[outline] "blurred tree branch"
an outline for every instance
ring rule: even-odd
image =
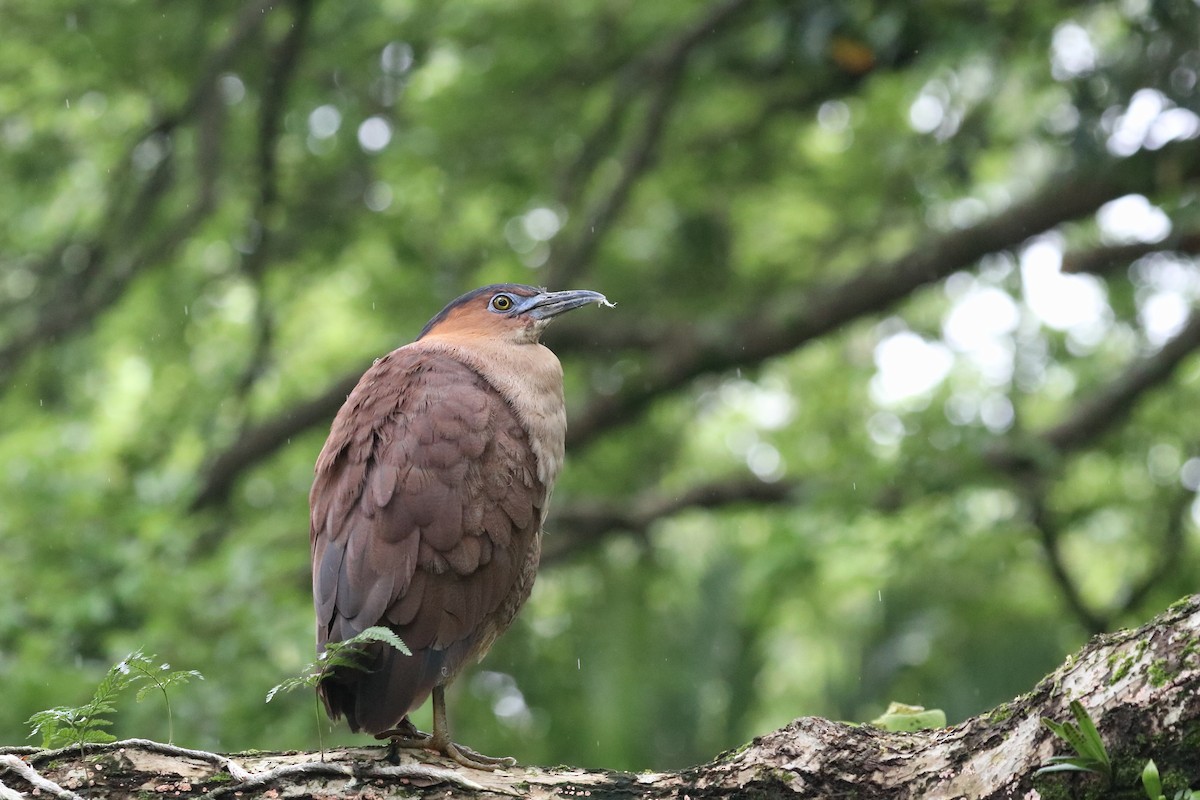
[[[331,419],[367,365],[457,292],[502,279],[603,289],[620,305],[563,318],[544,337],[566,367],[572,462],[549,511],[541,596],[464,691],[457,727],[487,752],[514,752],[525,761],[668,769],[698,763],[802,712],[868,720],[891,695],[924,696],[959,720],[1034,684],[1083,633],[1150,614],[1195,583],[1194,445],[1185,410],[1198,403],[1196,321],[1187,318],[1200,273],[1195,122],[1198,5],[1115,1],[986,7],[702,0],[692,4],[317,4],[315,0],[250,0],[218,7],[138,5],[117,16],[85,3],[4,5],[0,150],[5,226],[0,232],[1,539],[11,540],[0,574],[10,623],[0,631],[13,702],[0,707],[0,727],[17,731],[32,710],[61,702],[137,632],[217,679],[234,653],[247,654],[236,681],[215,680],[177,705],[198,746],[295,748],[315,743],[307,705],[261,707],[262,691],[309,649],[308,552],[296,546],[313,459]],[[809,720],[768,738],[787,769],[844,734],[869,747],[871,732]],[[984,759],[1014,708],[1038,731],[1037,715],[1019,699],[974,727],[963,750]],[[165,735],[153,706],[129,707],[113,731]],[[847,762],[829,759],[791,776],[813,783]],[[578,793],[581,774],[557,772],[546,792]],[[763,484],[751,472],[775,462],[784,479]],[[1062,270],[1101,278],[1065,281],[1052,269],[1063,246]],[[395,775],[374,774],[386,791],[405,791]],[[1127,731],[1119,704],[1104,734]],[[1156,243],[1113,245],[1166,229]]]
[[[1062,552],[1062,527],[1048,508],[1041,476],[1029,476],[1023,482],[1030,523],[1038,535],[1041,548],[1049,570],[1071,614],[1092,636],[1106,631],[1111,623],[1110,617],[1094,611],[1084,599],[1078,585],[1071,574]]]
[[[1114,791],[1133,793],[1146,760],[1153,757],[1162,772],[1196,785],[1194,742],[1200,719],[1200,675],[1193,650],[1200,631],[1200,600],[1191,596],[1140,628],[1096,637],[1030,691],[991,711],[950,727],[901,732],[804,716],[700,765],[682,771],[629,773],[573,767],[515,767],[495,772],[453,769],[431,755],[406,756],[400,765],[388,765],[381,757],[383,748],[337,748],[298,762],[296,753],[244,752],[231,757],[139,739],[50,750],[22,747],[0,748],[0,789],[15,797],[18,789],[76,798],[65,786],[77,784],[82,769],[91,788],[118,796],[121,786],[155,786],[189,792],[207,792],[203,797],[345,794],[348,786],[369,783],[387,794],[399,792],[421,796],[476,798],[485,793],[530,798],[590,795],[653,798],[666,796],[820,798],[863,795],[905,799],[966,797],[981,800],[1043,796],[1083,782],[1105,794],[1097,776],[1037,773],[1050,754],[1074,755],[1041,720],[1070,721],[1072,700],[1083,706],[1111,754],[1135,753],[1134,769],[1116,771]]]
[[[1106,384],[1088,391],[1086,395],[1064,419],[1033,437],[1034,447],[1011,443],[1000,443],[985,456],[990,465],[1005,472],[1021,472],[1039,460],[1038,453],[1048,449],[1058,456],[1089,446],[1098,438],[1128,417],[1139,397],[1168,380],[1184,360],[1200,348],[1200,312],[1194,312],[1179,333],[1155,352],[1133,361],[1119,374]]]
[[[250,221],[253,230],[246,234],[255,240],[255,247],[241,262],[241,269],[255,287],[255,311],[253,319],[255,333],[253,350],[235,386],[238,397],[244,397],[265,368],[269,359],[274,324],[263,278],[268,264],[273,256],[273,240],[285,209],[280,206],[277,170],[277,146],[291,85],[310,26],[314,0],[289,0],[294,18],[282,40],[274,49],[264,87],[257,141],[258,193],[255,210]]]
[[[641,128],[623,157],[620,180],[594,202],[570,250],[571,256],[550,266],[552,286],[568,283],[570,274],[581,271],[624,204],[637,178],[649,167],[678,86],[681,73],[692,50],[749,4],[749,0],[720,0],[695,22],[627,66],[615,89],[609,113],[582,148],[560,190],[565,202],[573,201],[573,191],[586,185],[602,157],[604,147],[615,135],[637,92],[649,87],[650,97]],[[209,464],[190,508],[195,510],[224,501],[238,475],[284,445],[291,437],[326,417],[332,417],[356,382],[358,373],[340,378],[323,394],[259,426],[251,426]],[[274,160],[260,157],[264,188],[271,170],[266,169]],[[254,359],[241,383],[247,386],[258,357]],[[263,191],[259,205],[265,207],[274,194]],[[265,347],[265,333],[259,338]]]
[[[1105,275],[1127,267],[1138,259],[1155,252],[1172,252],[1189,255],[1200,254],[1200,233],[1194,232],[1173,234],[1163,241],[1152,243],[1139,242],[1128,244],[1101,246],[1083,250],[1068,252],[1064,254],[1061,268],[1064,273]]]
[[[1107,201],[1137,190],[1152,195],[1158,181],[1194,180],[1200,172],[1200,143],[1189,141],[1103,163],[1079,165],[1052,180],[1032,197],[974,226],[934,236],[895,261],[867,265],[841,284],[786,293],[781,301],[762,300],[763,307],[717,326],[645,325],[639,320],[587,329],[580,325],[568,328],[555,344],[561,355],[592,351],[592,336],[609,347],[646,345],[647,330],[663,335],[647,352],[648,367],[640,380],[628,382],[613,394],[596,394],[570,419],[567,444],[577,448],[606,432],[631,422],[655,399],[704,374],[754,366],[795,349],[854,320],[886,310],[928,284],[970,266],[989,252],[1015,248],[1031,236],[1092,212]],[[193,510],[222,502],[241,473],[269,456],[308,427],[335,414],[354,383],[357,373],[340,377],[325,391],[243,431],[236,441],[214,457],[201,476]],[[1126,380],[1097,395],[1085,411],[1046,434],[1052,445],[1068,448],[1101,421],[1104,397],[1115,408],[1128,406],[1139,392],[1139,381],[1162,381],[1190,349],[1200,324],[1192,323],[1178,344],[1165,346],[1161,358],[1137,367]]]
[[[224,42],[205,61],[199,70],[190,95],[174,113],[163,118],[153,129],[158,132],[166,132],[183,124],[197,113],[201,106],[208,102],[213,96],[218,80],[262,28],[268,16],[279,4],[279,0],[259,0],[243,7]]]
[[[205,61],[187,99],[175,110],[152,122],[116,165],[107,205],[100,222],[90,235],[73,237],[57,245],[34,268],[40,280],[49,282],[38,294],[40,300],[0,345],[0,384],[29,355],[51,342],[82,329],[122,296],[125,288],[140,274],[165,262],[210,213],[215,205],[215,179],[210,168],[199,164],[200,187],[196,197],[174,220],[160,222],[162,232],[155,237],[153,221],[160,217],[167,197],[176,184],[176,161],[172,140],[176,130],[197,119],[202,152],[212,158],[220,149],[211,116],[203,112],[210,104],[219,102],[215,91],[218,80],[252,39],[276,3],[264,1],[245,7],[224,43]],[[76,271],[61,268],[67,250],[82,254],[83,266]]]
[[[1111,629],[1116,620],[1137,608],[1149,593],[1181,567],[1185,548],[1185,525],[1196,493],[1181,486],[1176,486],[1164,492],[1165,500],[1153,516],[1166,518],[1147,520],[1146,532],[1161,531],[1161,538],[1155,550],[1155,558],[1142,575],[1114,593],[1105,610],[1096,609],[1084,599],[1082,591],[1067,562],[1062,550],[1062,540],[1066,531],[1062,522],[1048,507],[1046,481],[1048,476],[1043,473],[1028,472],[1018,477],[1026,505],[1029,520],[1035,531],[1050,573],[1073,617],[1091,634],[1099,634]]]
[[[1147,531],[1162,530],[1161,544],[1156,551],[1156,558],[1140,579],[1131,582],[1117,606],[1116,615],[1130,612],[1138,608],[1151,592],[1169,577],[1179,572],[1186,560],[1186,529],[1192,506],[1197,494],[1180,483],[1164,491],[1164,499],[1155,516],[1164,516],[1163,520],[1152,519],[1147,522]]]
[[[1168,146],[1157,152],[1143,151],[1126,159],[1109,159],[1105,163],[1079,165],[1051,180],[1036,195],[977,225],[935,236],[895,261],[867,265],[846,281],[823,289],[807,287],[796,293],[779,292],[785,299],[774,303],[764,299],[754,313],[721,326],[679,331],[649,355],[651,366],[644,379],[608,395],[596,395],[573,420],[568,432],[569,442],[577,446],[613,428],[637,418],[644,407],[661,394],[677,388],[703,373],[756,365],[769,358],[793,350],[852,321],[889,308],[926,285],[969,267],[987,253],[1015,248],[1030,237],[1092,212],[1111,199],[1136,191],[1152,194],[1164,172],[1166,181],[1195,180],[1200,174],[1200,144],[1191,141]]]
[[[1084,446],[1127,417],[1137,398],[1150,389],[1166,381],[1183,361],[1200,347],[1200,312],[1193,312],[1180,332],[1166,343],[1156,352],[1132,363],[1125,372],[1100,389],[1091,393],[1075,410],[1071,416],[1041,435],[1044,440],[1061,452],[1067,452]]]
[[[1062,420],[1034,437],[1035,447],[1014,446],[1009,442],[994,448],[984,456],[991,466],[1014,477],[1025,499],[1031,524],[1035,529],[1050,572],[1073,616],[1092,634],[1108,630],[1115,619],[1135,608],[1156,585],[1178,569],[1184,544],[1183,530],[1194,492],[1177,490],[1175,499],[1163,505],[1166,511],[1159,557],[1148,571],[1128,588],[1123,600],[1114,599],[1114,606],[1105,613],[1092,609],[1085,600],[1062,555],[1060,545],[1062,528],[1047,507],[1045,482],[1054,468],[1053,461],[1073,451],[1094,445],[1097,439],[1127,419],[1139,397],[1167,380],[1184,359],[1200,348],[1200,313],[1193,313],[1181,332],[1155,352],[1135,361],[1107,384],[1087,393],[1085,399]],[[1052,454],[1049,459],[1040,456],[1047,450]]]
[[[1097,439],[1126,420],[1141,396],[1167,381],[1186,358],[1200,349],[1200,313],[1194,313],[1176,336],[1156,351],[1134,361],[1106,384],[1088,391],[1082,401],[1054,425],[1031,437],[1034,447],[1002,441],[984,454],[985,465],[1027,482],[1029,475],[1046,470],[1045,460],[1038,455],[1048,451],[1056,459],[1094,445]],[[552,542],[548,540],[543,558],[547,562],[568,556],[618,531],[644,537],[653,523],[691,507],[714,508],[745,502],[768,504],[793,502],[803,482],[791,480],[767,483],[751,478],[694,486],[672,498],[651,492],[619,506],[606,502],[578,502],[553,511],[550,526],[557,534]],[[1186,506],[1168,517],[1163,551],[1164,559],[1129,591],[1129,599],[1110,615],[1101,616],[1085,607],[1057,551],[1055,529],[1041,499],[1031,505],[1031,516],[1043,544],[1052,573],[1062,587],[1070,608],[1087,630],[1095,634],[1107,629],[1115,617],[1134,608],[1151,588],[1179,565],[1172,555],[1180,552]],[[898,500],[890,491],[876,500],[874,506],[894,511]],[[582,329],[572,335],[587,336]]]
[[[610,145],[617,141],[624,117],[636,106],[635,97],[644,90],[648,95],[640,124],[619,159],[619,177],[585,209],[571,239],[556,248],[547,271],[548,286],[567,286],[585,270],[601,241],[624,207],[636,182],[652,165],[689,56],[707,38],[721,31],[736,14],[750,5],[750,0],[720,0],[695,22],[626,67],[618,79],[605,117],[593,131],[560,181],[559,200],[568,208],[580,201]]]
[[[330,423],[333,415],[353,389],[361,375],[360,369],[343,376],[320,395],[290,407],[268,420],[244,429],[234,443],[223,451],[207,466],[200,489],[190,505],[193,511],[225,502],[236,480],[246,471],[288,443],[293,437],[311,428]]]
[[[660,520],[689,509],[719,509],[741,504],[772,505],[795,502],[800,489],[796,483],[787,481],[766,482],[751,476],[728,478],[690,487],[677,493],[669,493],[658,490],[641,494],[630,501],[578,501],[553,508],[546,528],[553,533],[546,538],[543,548],[542,563],[546,564],[566,559],[581,550],[591,547],[614,532],[627,532],[641,539],[647,535],[651,526]]]

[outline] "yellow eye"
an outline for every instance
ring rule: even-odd
[[[509,311],[513,306],[513,301],[511,297],[505,294],[499,294],[494,296],[491,303],[492,309],[499,311]]]

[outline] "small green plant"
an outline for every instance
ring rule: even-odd
[[[875,719],[871,720],[869,724],[891,732],[909,732],[946,727],[947,719],[944,711],[940,709],[927,709],[923,706],[906,704],[892,701],[884,713]]]
[[[266,696],[266,702],[270,702],[279,692],[288,692],[301,687],[314,688],[336,668],[348,668],[364,671],[370,668],[364,662],[366,655],[363,650],[363,646],[372,642],[381,642],[389,645],[406,655],[411,656],[411,652],[402,640],[391,630],[383,626],[374,626],[366,629],[352,638],[339,642],[328,643],[318,659],[305,667],[302,674],[288,679],[273,687]]]
[[[37,712],[25,722],[32,727],[30,737],[42,736],[42,748],[50,749],[78,743],[82,757],[84,744],[109,742],[116,738],[102,729],[111,726],[111,720],[104,718],[115,712],[114,699],[124,686],[124,676],[114,669],[110,670],[97,687],[90,703],[76,707],[61,706]]]
[[[78,744],[83,757],[85,744],[114,742],[116,738],[105,730],[113,724],[108,717],[116,711],[115,703],[116,697],[135,683],[149,681],[137,694],[136,698],[139,703],[148,692],[156,688],[162,692],[167,706],[169,738],[173,735],[173,723],[167,687],[203,676],[195,670],[188,670],[171,672],[169,664],[154,665],[155,655],[147,656],[139,649],[112,666],[98,685],[90,702],[78,707],[61,706],[34,713],[26,723],[31,726],[31,737],[41,736],[43,748],[56,748]]]
[[[379,642],[389,645],[407,656],[413,655],[407,645],[391,630],[383,626],[375,626],[366,629],[355,636],[340,642],[328,643],[316,661],[308,664],[300,675],[287,679],[269,690],[265,702],[270,703],[280,692],[288,692],[301,687],[314,689],[338,667],[365,671],[370,667],[365,661],[367,655],[364,651],[364,646],[373,642]],[[323,742],[320,707],[314,690],[314,703],[319,743],[323,758]]]
[[[1043,717],[1041,722],[1057,736],[1067,742],[1077,753],[1073,756],[1054,756],[1049,759],[1049,764],[1036,771],[1035,775],[1063,771],[1076,771],[1089,772],[1103,776],[1110,786],[1113,778],[1111,761],[1094,723],[1079,701],[1071,701],[1070,710],[1077,723],[1062,723]]]
[[[1105,777],[1110,787],[1113,783],[1113,773],[1109,757],[1093,721],[1078,701],[1071,701],[1070,708],[1077,724],[1055,722],[1045,717],[1041,721],[1054,733],[1072,746],[1076,752],[1077,756],[1056,756],[1049,759],[1049,764],[1036,771],[1035,775],[1061,771],[1078,771],[1091,772]],[[1163,791],[1157,766],[1151,758],[1145,765],[1141,774],[1141,781],[1149,800],[1168,800]],[[1169,800],[1200,800],[1200,791],[1181,789]]]
[[[183,670],[171,671],[168,662],[154,666],[155,656],[144,656],[139,649],[124,660],[131,670],[141,678],[148,682],[140,688],[134,698],[140,703],[151,692],[156,689],[160,691],[164,699],[168,722],[168,743],[173,743],[173,718],[168,689],[172,685],[185,683],[193,679],[203,680],[203,675],[195,670]]]
[[[1142,783],[1149,800],[1168,800],[1163,792],[1158,769],[1152,758],[1146,763],[1141,775]],[[1174,795],[1172,800],[1196,800],[1200,797],[1200,793],[1189,789],[1181,789]]]

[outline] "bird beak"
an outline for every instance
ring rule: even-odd
[[[543,292],[527,299],[516,309],[516,313],[537,320],[546,320],[568,311],[594,303],[600,305],[610,307],[614,306],[602,293],[586,290],[570,290],[555,292]]]

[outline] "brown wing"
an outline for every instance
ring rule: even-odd
[[[487,647],[529,593],[546,491],[537,478],[537,464],[520,422],[505,400],[475,372],[447,355],[411,345],[393,352],[367,371],[338,414],[319,460],[310,497],[314,603],[316,609],[318,650],[381,623],[393,628],[414,653],[409,658],[378,647],[374,672],[345,671],[323,692],[331,714],[346,713],[353,728],[377,733],[392,728],[438,684],[453,676],[469,656]]]

